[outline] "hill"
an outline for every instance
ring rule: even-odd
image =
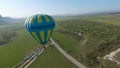
[[[2,17],[0,14],[0,25],[5,25],[15,22],[16,20],[12,18],[8,17]]]

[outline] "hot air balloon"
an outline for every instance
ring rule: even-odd
[[[32,16],[27,18],[24,25],[25,25],[26,30],[28,31],[31,36],[41,44],[43,45],[47,43],[49,40],[49,39],[51,36],[55,27],[55,20],[53,19],[54,18],[48,15],[44,15],[36,14],[38,15],[34,15]]]

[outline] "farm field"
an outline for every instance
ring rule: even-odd
[[[119,48],[120,42],[120,34],[119,29],[120,31],[119,23],[112,23],[105,22],[105,20],[110,21],[107,19],[114,18],[117,16],[119,17],[119,15],[114,15],[109,17],[108,15],[106,16],[104,16],[100,15],[100,16],[93,17],[95,16],[91,16],[91,18],[88,16],[87,18],[86,16],[81,18],[82,17],[72,17],[64,18],[64,20],[60,19],[57,19],[56,22],[56,28],[52,36],[54,39],[64,50],[75,58],[89,68],[96,68],[96,67],[100,68],[103,66],[106,68],[106,67],[119,68],[120,66],[115,63],[112,62],[107,60],[103,60],[102,57],[107,54]],[[0,41],[3,45],[0,46],[0,58],[1,62],[0,63],[0,67],[4,68],[8,67],[12,67],[17,64],[22,60],[23,60],[25,56],[29,55],[33,50],[41,46],[40,45],[38,42],[37,42],[27,33],[21,23],[20,25],[16,25],[21,28],[17,28],[13,29],[15,27],[9,27],[5,29],[1,30],[0,37]],[[61,68],[63,66],[67,68],[76,68],[76,66],[74,65],[61,54],[57,51],[55,47],[51,46],[42,54],[39,57],[30,67],[31,68],[33,68],[37,66],[40,67],[48,68],[49,67],[54,68],[59,67]],[[11,41],[5,39],[8,38],[14,37],[15,35],[15,39],[11,40]],[[53,63],[50,63],[52,58],[54,58]],[[119,54],[117,54],[117,58],[119,61]],[[95,20],[99,19],[102,21],[94,21],[95,18]],[[6,34],[4,38],[4,33],[5,33],[7,32],[7,36]],[[8,30],[10,28],[13,30]],[[10,41],[9,42],[6,43],[6,41]],[[57,64],[54,66],[55,62]],[[49,57],[47,56],[50,55]],[[116,22],[116,20],[114,21]],[[3,26],[2,28],[4,28]],[[5,32],[3,31],[7,31]],[[99,56],[99,60],[98,58]],[[57,58],[58,57],[60,58]]]
[[[116,25],[120,25],[120,14],[104,14],[102,15],[87,16],[81,18],[83,19],[92,21],[105,23],[110,24]]]
[[[103,23],[102,21],[100,22],[96,21],[88,20],[88,18],[84,19],[80,17],[79,17],[75,19],[65,20],[57,21],[57,30],[56,28],[54,35],[53,33],[53,37],[58,43],[59,44],[60,44],[63,49],[64,49],[70,54],[85,65],[90,68],[97,68],[95,67],[101,68],[103,65],[105,68],[109,67],[114,68],[119,68],[119,64],[118,66],[117,64],[110,61],[104,60],[101,58],[105,55],[119,48],[120,42],[119,37],[120,39],[120,31],[119,33],[120,28],[118,24],[117,25],[112,23],[107,24],[109,23],[107,22],[105,23],[103,18]],[[77,35],[79,34],[80,32],[82,35],[81,37]],[[86,40],[86,41],[83,45],[82,42],[83,41]],[[111,63],[110,65],[108,64]],[[77,32],[78,34],[76,34]],[[98,58],[99,56],[99,60]],[[106,17],[107,19],[107,16]],[[109,16],[108,17],[109,19]]]
[[[29,55],[29,53],[30,55],[32,51],[38,47],[40,47],[39,43],[38,43],[33,39],[32,39],[28,33],[23,29],[19,29],[21,30],[16,31],[18,35],[16,37],[14,40],[12,40],[9,42],[1,46],[0,47],[0,68],[7,68],[7,67],[11,68],[15,65],[17,64],[25,58],[25,56]]]
[[[40,55],[36,60],[36,61],[31,64],[29,68],[78,68],[74,65],[61,54],[53,45],[49,46],[45,51],[46,52],[42,52],[44,53]]]
[[[23,60],[25,57],[26,56],[31,54],[31,52],[33,52],[36,48],[41,47],[39,43],[37,42],[31,37],[30,36],[24,28],[20,26],[22,24],[19,24],[20,29],[19,27],[18,30],[15,30],[16,34],[17,34],[14,39],[9,41],[10,42],[7,42],[0,46],[0,55],[1,53],[0,58],[1,62],[0,63],[0,68],[3,68],[10,67],[10,68],[14,66]],[[57,50],[54,46],[50,46],[45,52],[46,53],[42,52],[44,53],[40,56],[39,57],[38,59],[42,59],[41,58],[43,59],[39,61],[38,60],[34,61],[36,62],[34,63],[29,67],[42,67],[46,66],[45,63],[46,65],[47,63],[47,68],[51,67],[52,68],[61,67],[59,68],[63,67],[70,68],[75,68],[77,67],[68,60],[60,53]],[[7,29],[9,31],[8,29],[10,27],[5,27],[6,29],[0,30],[6,32]],[[1,38],[3,38],[3,34],[0,34]],[[14,26],[10,28],[10,30],[11,31],[12,31],[11,29],[15,27]],[[52,54],[51,55],[51,56],[48,55]],[[38,62],[38,64],[35,63]],[[41,66],[38,65],[41,64]],[[51,60],[52,59],[54,60]],[[51,63],[52,62],[54,63]],[[55,64],[57,65],[54,65]]]

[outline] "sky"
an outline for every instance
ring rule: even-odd
[[[41,14],[56,15],[66,15],[81,14],[92,12],[107,11],[113,11],[120,10],[120,0],[0,0],[0,15],[5,16],[14,17],[18,18],[30,16],[36,14]]]

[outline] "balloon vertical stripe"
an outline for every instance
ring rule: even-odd
[[[45,40],[48,40],[50,36],[51,30],[48,30],[47,39]]]
[[[33,23],[34,21],[34,16],[32,16],[30,20],[30,23]]]
[[[45,15],[44,18],[45,16],[46,22],[50,22],[49,18]]]
[[[38,23],[42,23],[42,20],[40,16],[38,16]]]
[[[32,32],[33,38],[34,36],[36,40],[39,41],[40,41],[38,38],[37,34],[35,33],[37,32]]]
[[[40,31],[40,35],[43,42],[44,40],[44,31]]]

